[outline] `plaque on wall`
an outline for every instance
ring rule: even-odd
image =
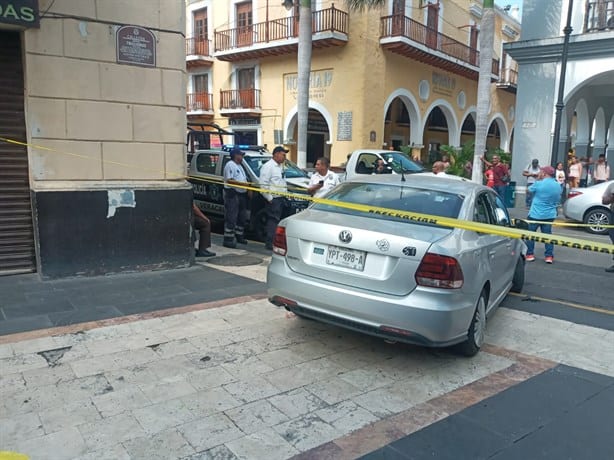
[[[39,28],[39,17],[38,0],[0,0],[0,23],[12,24],[29,28]]]
[[[347,112],[338,112],[338,120],[337,141],[352,141],[352,117],[353,115],[351,111]]]
[[[129,64],[150,67],[156,67],[156,39],[152,32],[142,27],[136,26],[123,26],[116,30],[116,57],[117,63],[124,64]]]

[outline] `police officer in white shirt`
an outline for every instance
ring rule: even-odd
[[[261,167],[259,180],[262,187],[267,190],[277,192],[287,192],[287,183],[285,177],[284,166],[288,150],[282,146],[278,146],[273,149],[272,158]],[[265,199],[267,203],[266,211],[267,215],[266,236],[266,240],[265,245],[267,249],[272,249],[272,243],[275,232],[284,210],[285,204],[285,198],[280,195],[262,192],[262,195]]]
[[[308,189],[309,194],[316,197],[322,197],[333,188],[338,185],[340,181],[337,174],[329,170],[329,160],[325,157],[321,157],[316,160],[315,166],[316,172],[311,177]]]
[[[248,185],[245,171],[242,164],[244,152],[237,148],[233,148],[230,153],[231,160],[224,166],[224,207],[225,205],[224,235],[223,246],[231,248],[236,248],[236,243],[247,244],[247,241],[244,236],[244,227],[247,217],[247,190],[244,188],[232,187],[232,184],[243,185]]]

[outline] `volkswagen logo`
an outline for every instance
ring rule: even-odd
[[[378,240],[377,239],[376,244],[379,250],[384,252],[389,250],[390,246],[389,242],[385,239],[381,239],[383,240]]]
[[[346,230],[344,230],[339,233],[339,240],[344,243],[350,243],[352,239],[352,235],[350,231]]]

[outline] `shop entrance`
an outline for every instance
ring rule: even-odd
[[[29,173],[27,148],[21,145],[0,141],[0,275],[6,275],[31,272],[36,270],[33,227],[29,180]],[[0,136],[21,142],[27,142],[25,124],[23,71],[20,33],[0,30],[0,79],[3,83],[0,93]]]

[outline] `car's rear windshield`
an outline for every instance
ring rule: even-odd
[[[314,203],[313,209],[321,210],[344,214],[366,216],[383,219],[407,222],[408,219],[389,212],[377,212],[377,208],[381,208],[425,214],[443,217],[457,218],[464,200],[464,196],[443,191],[391,184],[347,182],[337,187],[324,198],[328,200],[365,205],[375,208],[372,212],[362,211],[321,203]]]
[[[250,167],[255,174],[259,177],[261,167],[273,157],[269,156],[257,156],[245,155],[243,161],[247,162]],[[286,159],[284,166],[285,178],[301,178],[308,177],[305,171],[301,170],[297,165],[290,161]]]

